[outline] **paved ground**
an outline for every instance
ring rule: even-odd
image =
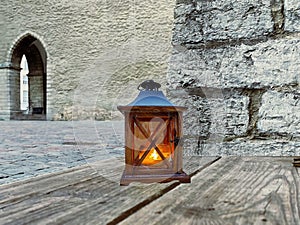
[[[103,122],[97,121],[0,121],[0,184],[8,183],[10,182],[60,170],[95,161],[112,157],[123,156],[124,152],[123,148],[124,136],[123,121],[107,121]]]

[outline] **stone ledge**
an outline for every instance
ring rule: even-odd
[[[184,155],[188,155],[190,156],[194,155],[209,156],[225,156],[230,155],[253,156],[293,156],[300,155],[300,141],[269,140],[252,140],[240,139],[230,142],[200,142],[196,139],[186,139],[184,147]]]

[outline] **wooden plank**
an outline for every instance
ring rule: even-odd
[[[177,181],[164,184],[146,184],[134,183],[128,186],[124,187],[119,186],[119,180],[124,168],[123,160],[112,159],[83,166],[62,172],[34,178],[28,180],[0,186],[0,224],[44,224],[48,223],[61,224],[106,224],[110,222],[114,223],[121,220],[130,214],[179,185]],[[203,158],[199,157],[194,158],[192,157],[185,160],[186,166],[186,172],[192,173],[210,164],[216,160],[216,157]]]
[[[250,157],[246,158],[234,157],[226,157],[218,161],[209,167],[194,176],[190,185],[181,185],[177,187],[130,216],[119,224],[225,224],[285,224],[296,225],[300,224],[300,181],[299,170],[292,165],[293,158],[257,157]]]

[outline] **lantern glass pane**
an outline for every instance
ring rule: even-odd
[[[133,138],[134,153],[133,157],[136,165],[153,166],[161,168],[168,168],[172,163],[174,156],[174,143],[171,141],[174,136],[174,129],[172,124],[168,118],[158,117],[148,119],[146,118],[139,119],[137,123],[134,124],[134,140]]]

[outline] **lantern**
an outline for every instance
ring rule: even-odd
[[[118,106],[118,109],[125,115],[125,168],[120,183],[123,186],[135,181],[148,183],[155,182],[168,182],[174,180],[178,180],[183,183],[190,183],[190,177],[183,171],[182,154],[183,149],[182,142],[182,115],[186,108],[184,107],[175,106],[164,96],[163,92],[158,90],[162,86],[152,80],[148,80],[139,85],[138,89],[140,92],[136,99],[128,105],[124,106]]]

